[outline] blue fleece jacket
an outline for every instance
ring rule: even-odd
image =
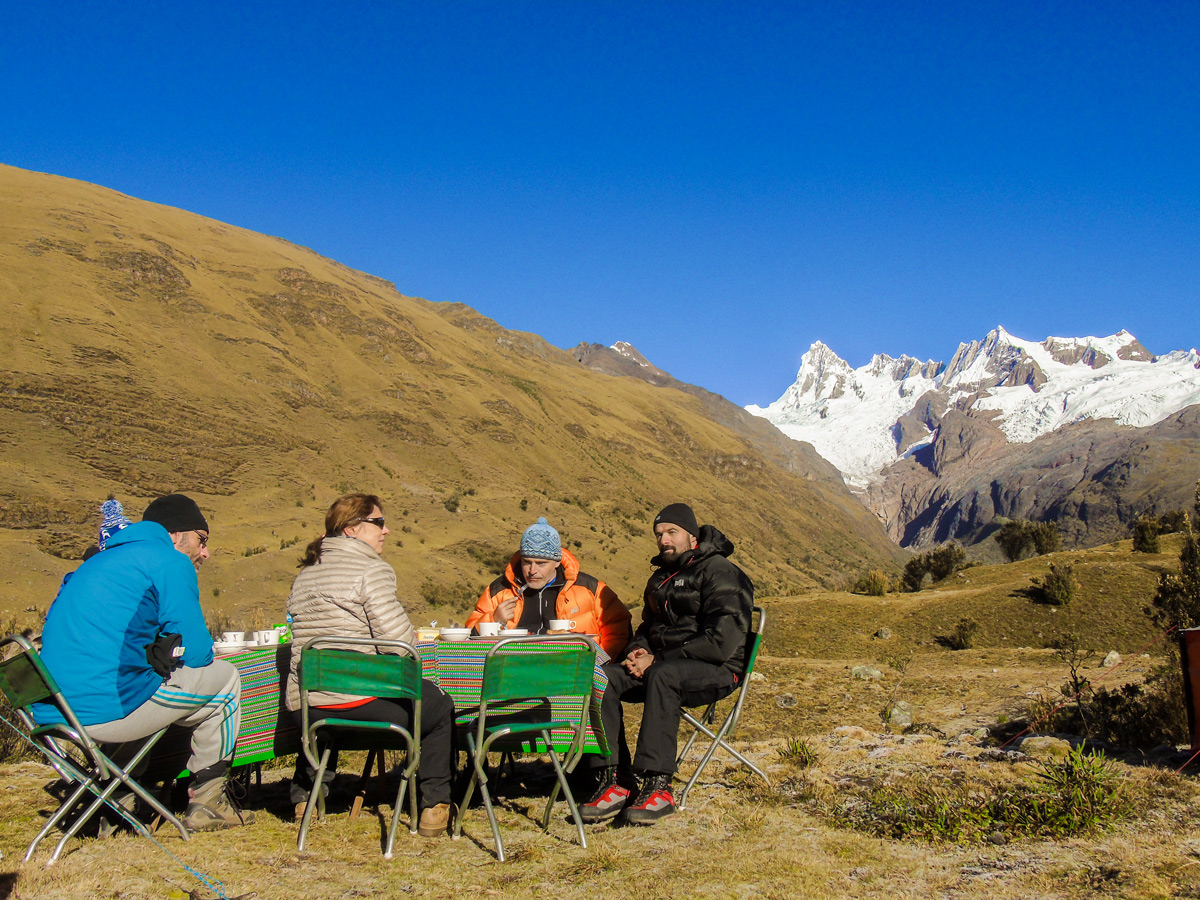
[[[147,701],[164,681],[148,663],[145,648],[161,632],[181,634],[185,650],[182,663],[189,667],[202,667],[212,663],[212,642],[200,608],[197,575],[191,560],[175,548],[167,531],[156,522],[142,522],[128,526],[111,537],[104,550],[90,558],[65,580],[48,612],[43,637],[42,659],[84,726],[120,720]],[[35,719],[44,724],[62,720],[52,706],[35,706]]]

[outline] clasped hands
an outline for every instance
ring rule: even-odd
[[[646,649],[639,647],[630,652],[621,664],[631,675],[637,678],[642,678],[649,667],[653,664],[654,656]]]

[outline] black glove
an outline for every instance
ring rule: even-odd
[[[145,647],[147,660],[154,671],[165,679],[169,677],[172,672],[183,665],[184,648],[182,644],[182,636],[178,633],[159,633],[155,640]]]

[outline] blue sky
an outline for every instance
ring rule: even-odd
[[[818,338],[856,366],[876,352],[948,360],[959,342],[979,338],[997,324],[1026,339],[1131,331],[1155,353],[1196,346],[1200,303],[1200,3],[782,2],[295,2],[11,3],[0,14],[0,162],[76,178],[285,238],[393,282],[405,294],[468,304],[508,327],[539,333],[558,346],[628,340],[660,367],[742,404],[771,402],[791,383],[803,352]]]

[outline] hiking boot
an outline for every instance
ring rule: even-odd
[[[216,830],[250,824],[254,821],[254,813],[247,811],[242,811],[229,794],[226,777],[211,778],[200,785],[189,788],[189,802],[182,823],[189,832]]]
[[[668,773],[648,773],[635,800],[626,809],[626,820],[633,824],[652,824],[659,819],[674,814],[676,810],[671,785],[672,775]]]
[[[623,784],[617,775],[615,767],[606,767],[595,791],[589,800],[579,807],[580,818],[585,823],[591,824],[604,822],[616,817],[625,807],[633,795],[633,789]]]
[[[421,810],[418,826],[418,834],[423,837],[435,837],[447,832],[450,822],[450,806],[446,802]]]

